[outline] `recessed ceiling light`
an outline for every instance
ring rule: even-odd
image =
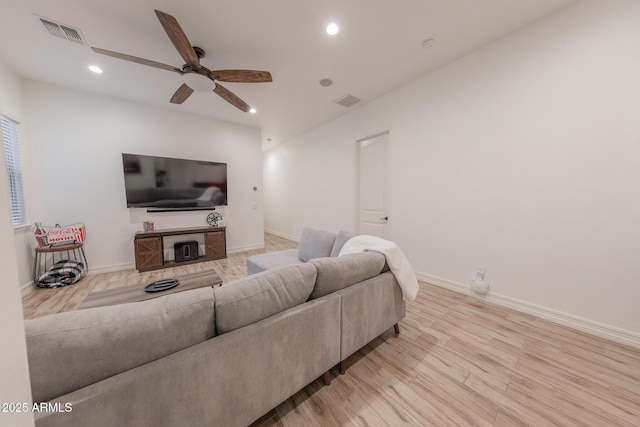
[[[338,33],[339,29],[338,25],[337,24],[332,22],[326,28],[326,32],[330,35],[334,35]]]
[[[103,73],[103,70],[99,67],[95,65],[89,65],[88,68],[91,71],[98,74]]]
[[[319,84],[324,87],[326,87],[331,86],[333,82],[331,79],[326,78],[319,80]]]
[[[254,108],[251,108],[249,111],[249,113],[254,114],[258,111]]]

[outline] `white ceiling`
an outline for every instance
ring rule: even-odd
[[[0,0],[0,58],[18,73],[26,78],[196,114],[200,114],[262,129],[263,149],[270,149],[350,110],[332,102],[347,93],[364,100],[357,107],[566,6],[576,0],[222,0],[211,1],[181,0]],[[241,112],[214,94],[195,93],[182,105],[169,104],[169,99],[182,82],[181,75],[96,54],[88,47],[94,46],[181,67],[184,62],[168,39],[154,13],[154,8],[175,16],[193,45],[202,47],[208,53],[201,63],[211,69],[259,69],[272,72],[273,83],[249,84],[228,83],[223,84],[259,111],[255,115]],[[48,35],[35,15],[81,30],[88,45],[81,45]],[[326,34],[324,28],[332,20],[339,24],[340,32],[333,37]],[[101,76],[87,71],[88,64],[97,64],[105,70]],[[436,41],[432,48],[424,49],[421,42],[432,36]],[[323,88],[318,82],[323,78],[333,79],[333,86]]]

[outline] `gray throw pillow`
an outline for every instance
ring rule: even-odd
[[[307,263],[310,259],[330,256],[337,235],[331,232],[309,228],[303,228],[300,239],[298,254],[298,258]]]
[[[330,257],[314,259],[309,262],[317,268],[317,277],[315,285],[310,297],[310,299],[315,299],[355,284],[380,274],[385,262],[385,256],[377,252],[367,251],[367,252],[345,255],[338,257]]]
[[[338,233],[330,254],[331,257],[337,257],[345,244],[350,238],[355,237],[352,233],[345,231],[340,230]]]

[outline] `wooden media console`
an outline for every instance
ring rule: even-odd
[[[226,258],[226,227],[193,227],[189,228],[157,230],[150,232],[137,232],[134,237],[134,245],[136,269],[140,272],[166,268]],[[199,234],[204,235],[204,240],[205,252],[196,259],[178,262],[171,260],[166,260],[164,256],[164,237],[168,236],[189,235],[196,235]]]

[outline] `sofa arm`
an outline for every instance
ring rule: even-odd
[[[304,262],[298,258],[298,249],[288,249],[286,250],[279,251],[256,255],[247,258],[246,262],[247,264],[247,275],[252,275],[264,271],[292,265],[304,264]]]
[[[336,292],[341,298],[341,362],[405,317],[406,305],[402,297],[402,292],[395,278],[392,273],[387,272],[344,289]]]

